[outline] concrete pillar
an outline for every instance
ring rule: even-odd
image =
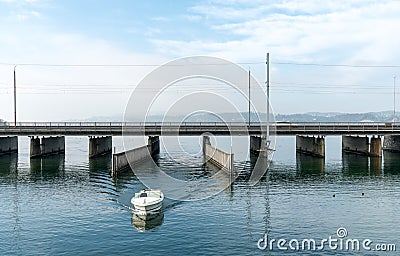
[[[206,156],[206,145],[211,145],[210,138],[209,136],[203,136],[203,155]]]
[[[55,137],[31,138],[30,152],[30,156],[31,158],[40,157],[44,157],[50,155],[57,154],[61,154],[65,153],[65,137],[61,136],[55,136]]]
[[[16,136],[9,136],[5,137],[0,137],[0,155],[13,153],[17,153],[18,151],[18,137]]]
[[[112,137],[110,136],[106,136],[104,137],[90,137],[89,140],[89,158],[93,158],[104,155],[112,153]]]
[[[150,149],[151,156],[155,156],[159,154],[160,152],[160,147],[159,136],[149,136],[148,139],[149,151]]]
[[[296,152],[311,155],[317,157],[325,157],[325,141],[324,137],[312,137],[296,135]]]
[[[268,155],[267,148],[267,144],[266,137],[254,136],[250,136],[250,153],[252,153],[256,155],[260,155],[266,156]]]
[[[373,136],[370,140],[370,150],[369,152],[370,156],[378,157],[382,157],[382,145],[380,136],[377,137]]]
[[[369,154],[369,139],[367,136],[363,137],[355,136],[342,136],[342,151],[346,153],[364,155],[368,156]]]
[[[252,153],[258,155],[259,153],[259,152],[261,145],[261,137],[257,136],[250,136],[250,153]]]
[[[384,137],[383,146],[383,150],[396,153],[400,153],[400,135],[385,135]]]
[[[36,156],[41,156],[41,145],[40,147],[41,142],[40,138],[37,138],[31,137],[30,144],[30,154],[31,158],[38,157]]]

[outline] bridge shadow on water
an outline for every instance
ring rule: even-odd
[[[362,155],[343,153],[342,156],[343,171],[343,175],[348,176],[381,176],[383,172],[382,162],[383,164],[382,157],[371,157]]]
[[[297,175],[302,177],[302,176],[306,177],[307,176],[323,176],[325,172],[325,158],[321,157],[316,157],[304,154],[298,153],[296,153],[296,171]]]
[[[18,159],[18,155],[17,153],[14,153],[10,154],[0,155],[0,176],[4,178],[8,177],[11,178],[15,178],[17,177]]]
[[[396,152],[394,152],[384,151],[383,156],[383,165],[384,173],[387,174],[396,175],[400,175],[400,153]]]
[[[43,178],[50,179],[60,177],[64,177],[65,173],[65,154],[56,154],[58,155],[45,156],[47,157],[40,158],[36,158],[30,159],[30,172],[31,178],[35,179],[41,177],[39,178]]]

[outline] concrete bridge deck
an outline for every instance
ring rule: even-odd
[[[48,136],[52,135],[65,136],[120,136],[124,135],[133,136],[137,135],[158,136],[196,136],[209,132],[215,135],[233,135],[237,136],[260,135],[263,128],[265,131],[265,123],[252,123],[250,127],[240,122],[225,123],[219,122],[145,122],[147,123],[139,122],[19,122],[15,127],[14,124],[0,124],[0,136]],[[355,122],[342,123],[324,122],[298,122],[294,123],[280,122],[270,125],[271,134],[275,134],[279,136],[305,135],[389,135],[400,134],[400,123]]]

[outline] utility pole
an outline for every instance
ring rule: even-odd
[[[396,109],[395,111],[396,107],[396,76],[393,76],[393,82],[394,80],[393,87],[393,92],[394,90],[393,99],[393,104],[394,102],[393,111],[393,122],[396,122]]]
[[[251,86],[250,88],[251,78],[251,72],[249,67],[248,76],[248,125],[250,128],[251,122],[251,101],[250,96],[251,96],[250,92]]]
[[[17,65],[15,65],[14,68],[14,126],[17,126],[17,117],[16,102],[16,69]]]
[[[267,151],[269,147],[270,127],[269,127],[270,125],[270,105],[269,86],[270,88],[269,78],[270,74],[269,73],[269,63],[270,65],[269,57],[269,53],[267,53],[266,60],[266,82],[265,80],[267,91],[267,139]]]

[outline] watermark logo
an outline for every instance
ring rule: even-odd
[[[272,251],[276,250],[287,251],[320,251],[324,250],[345,251],[377,251],[392,252],[396,251],[396,244],[392,243],[374,243],[374,241],[368,238],[364,239],[349,238],[347,228],[341,227],[336,230],[336,236],[329,236],[328,238],[320,239],[313,239],[309,238],[299,239],[290,239],[290,240],[282,238],[278,239],[270,239],[268,234],[265,234],[264,237],[258,240],[257,245],[258,249]]]
[[[203,158],[203,151],[192,152],[193,145],[189,146],[182,142],[180,133],[193,126],[198,127],[200,131],[205,131],[199,137],[198,143],[201,148],[203,135],[209,136],[214,147],[219,148],[216,137],[222,134],[213,134],[216,130],[205,127],[226,127],[229,133],[224,135],[229,137],[231,149],[240,144],[237,130],[240,126],[240,137],[249,137],[251,126],[243,113],[247,113],[250,102],[251,122],[256,123],[260,126],[260,136],[265,138],[268,133],[270,137],[269,145],[273,149],[275,143],[274,130],[266,125],[268,109],[270,114],[268,119],[272,125],[274,121],[272,109],[268,102],[264,83],[260,83],[244,68],[234,63],[220,58],[205,56],[193,56],[174,60],[156,68],[142,79],[132,92],[124,113],[124,122],[141,127],[145,124],[151,124],[160,129],[159,134],[149,134],[145,128],[136,131],[133,138],[130,124],[123,127],[123,142],[125,151],[131,150],[139,145],[147,144],[146,139],[149,135],[161,136],[160,145],[163,159],[168,159],[169,166],[175,166],[192,168],[190,159],[194,157],[198,159]],[[217,194],[231,185],[232,179],[225,179],[222,170],[206,177],[197,179],[192,178],[186,179],[179,175],[175,176],[170,174],[168,169],[153,162],[152,166],[146,169],[135,166],[135,162],[128,160],[135,175],[147,187],[161,189],[166,197],[176,200],[188,201],[204,199]],[[266,172],[267,168],[254,168],[249,179],[249,185],[255,185]],[[265,162],[265,156],[260,154],[256,161],[255,166],[262,166]],[[181,148],[180,157],[176,157],[176,144]],[[251,100],[249,96],[249,83],[251,88]]]

